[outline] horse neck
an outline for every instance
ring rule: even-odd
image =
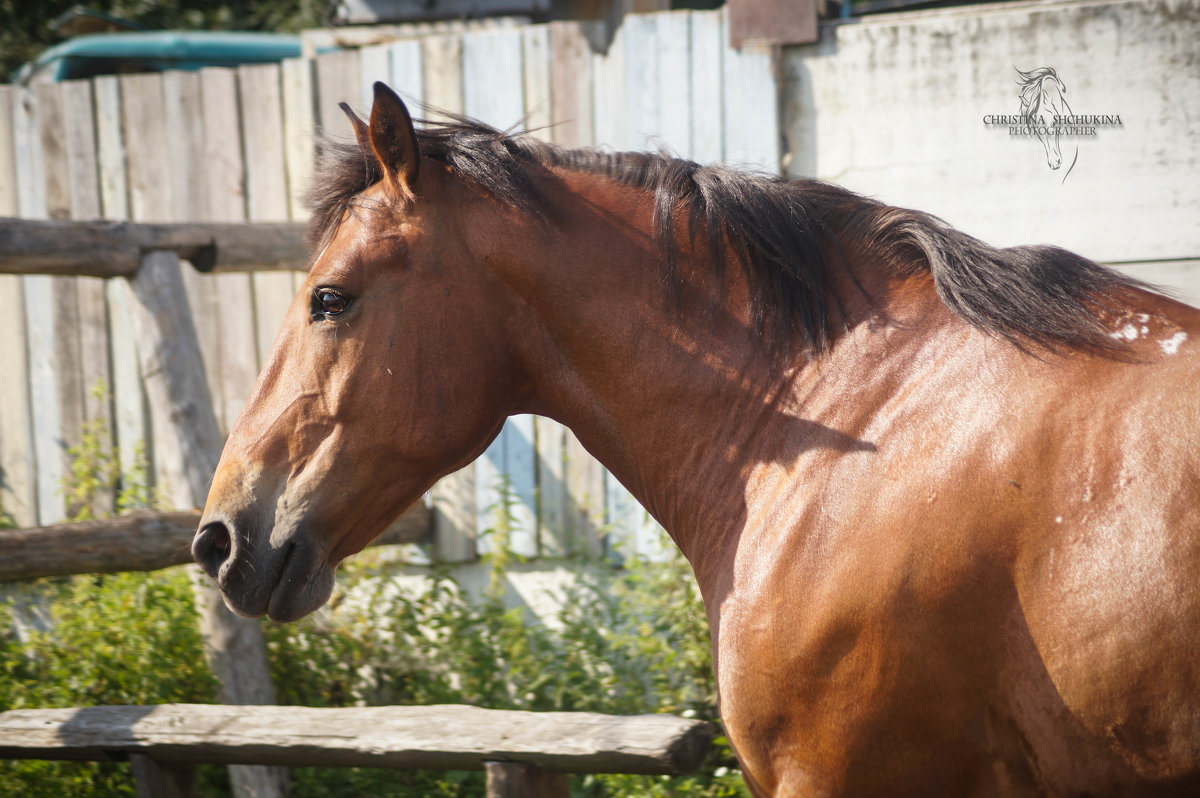
[[[824,430],[797,415],[795,401],[816,378],[813,364],[801,354],[782,366],[765,348],[751,321],[749,292],[740,268],[728,268],[723,288],[717,284],[711,264],[683,258],[678,271],[684,277],[677,297],[665,285],[652,223],[653,198],[641,191],[596,178],[574,177],[558,188],[556,234],[530,230],[529,238],[488,260],[508,272],[505,282],[518,290],[538,321],[513,331],[530,388],[526,410],[561,420],[661,523],[695,567],[703,589],[719,577],[705,575],[706,563],[725,561],[748,516],[747,495],[759,466],[795,455],[783,450]],[[864,316],[868,311],[849,300],[846,313]],[[845,318],[846,327],[860,327],[858,318]]]

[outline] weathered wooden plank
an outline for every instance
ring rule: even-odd
[[[157,513],[141,511],[107,520],[20,529],[0,530],[0,582],[22,581],[50,576],[90,573],[117,573],[125,571],[148,571],[190,562],[190,543],[198,525],[200,514],[196,511]]]
[[[548,132],[553,141],[568,147],[578,147],[592,144],[594,140],[592,86],[592,53],[583,26],[587,23],[571,22],[555,22],[549,24],[551,44],[551,99],[553,127]]]
[[[359,55],[355,50],[319,54],[316,59],[317,124],[327,133],[343,138],[353,139],[353,132],[347,119],[338,103],[345,102],[353,106],[359,102],[360,70]]]
[[[725,48],[721,11],[706,12],[691,12],[690,19],[691,44],[690,51],[691,91],[689,112],[692,142],[689,157],[703,164],[720,162],[724,154],[723,123],[722,107],[723,103],[723,59]]]
[[[373,86],[375,82],[380,81],[389,83],[391,75],[391,54],[389,45],[374,45],[359,49],[360,63],[359,88],[357,99],[359,105],[365,113],[372,107],[374,94]]]
[[[207,160],[205,109],[200,73],[193,71],[167,71],[162,74],[163,98],[163,123],[167,141],[165,154],[169,171],[162,177],[169,185],[170,203],[166,218],[174,222],[207,221],[210,215],[209,182],[213,166]],[[220,314],[214,280],[192,269],[184,268],[181,273],[200,349],[208,386],[218,386],[222,371],[221,340],[229,333],[224,328],[224,314]],[[213,410],[220,411],[219,399]]]
[[[623,150],[657,150],[662,132],[659,61],[657,26],[659,15],[630,15],[623,21],[624,55],[624,73],[621,78],[625,85],[623,93],[625,125],[625,136],[614,143],[615,148]]]
[[[761,169],[773,174],[779,174],[781,163],[778,86],[775,78],[774,51],[771,47],[748,45],[740,50],[730,48],[725,50],[722,61],[723,78],[724,161],[736,167]],[[728,29],[728,10],[723,9],[723,28]]]
[[[544,557],[564,557],[571,553],[571,543],[568,531],[568,514],[571,500],[567,489],[565,467],[566,463],[565,448],[568,431],[565,426],[554,420],[542,417],[535,417],[535,438],[537,457],[537,498],[538,538],[540,554]]]
[[[304,225],[290,222],[245,224],[223,223],[141,223],[114,221],[83,222],[4,218],[0,218],[0,274],[83,275],[101,277],[128,277],[136,273],[141,258],[147,251],[172,250],[202,271],[223,272],[306,269],[308,254],[303,239]]]
[[[524,73],[522,63],[522,35],[518,28],[471,31],[464,33],[462,41],[463,63],[463,94],[465,114],[501,129],[524,129],[525,106],[524,95]]]
[[[203,218],[212,222],[240,222],[245,220],[245,171],[242,156],[240,111],[238,106],[237,75],[234,69],[212,68],[199,72],[203,107],[204,159],[208,165],[207,210]],[[239,414],[254,385],[259,366],[255,341],[254,313],[250,312],[225,313],[221,304],[232,300],[240,304],[248,303],[253,294],[253,286],[249,274],[215,274],[208,279],[214,284],[211,311],[220,321],[222,332],[217,341],[216,359],[219,366],[218,374],[209,373],[209,384],[219,425],[226,434]]]
[[[70,473],[71,463],[67,448],[78,444],[82,435],[84,415],[83,400],[86,390],[82,377],[82,364],[78,284],[74,276],[55,277],[50,283],[53,296],[52,316],[41,315],[37,322],[44,325],[48,318],[52,324],[55,366],[53,380],[47,381],[48,391],[45,401],[58,401],[59,423],[57,437],[63,459],[63,474]],[[36,88],[39,119],[38,123],[46,181],[45,200],[48,214],[51,218],[68,219],[72,214],[71,162],[66,118],[64,88],[63,84],[40,84]],[[70,515],[80,509],[74,506],[65,508]]]
[[[202,515],[196,510],[162,512],[139,511],[103,520],[50,526],[0,530],[0,582],[24,581],[43,577],[90,573],[117,573],[131,571],[150,571],[191,563],[190,546]],[[431,528],[431,511],[419,502],[403,515],[401,520],[369,545],[374,546],[416,543],[428,540]]]
[[[433,542],[432,549],[434,560],[442,562],[463,562],[475,559],[477,555],[476,502],[476,467],[473,463],[439,480],[430,492],[433,509]]]
[[[537,453],[536,449],[534,415],[522,414],[509,418],[501,435],[506,437],[505,467],[516,502],[513,507],[514,527],[511,542],[513,552],[523,557],[532,558],[539,556],[537,501]]]
[[[148,253],[131,284],[138,300],[133,316],[141,373],[149,401],[155,432],[155,452],[163,487],[175,508],[202,507],[224,441],[212,413],[208,385],[200,364],[201,354],[185,296],[178,256],[168,250]]]
[[[753,42],[764,46],[807,44],[818,41],[818,8],[824,8],[824,4],[818,5],[817,0],[732,0],[726,5],[730,22],[729,38],[731,46],[740,48],[745,44]]]
[[[97,278],[79,277],[74,279],[77,302],[77,343],[79,355],[79,374],[83,422],[99,422],[108,434],[99,444],[103,453],[110,455],[114,444],[111,393],[111,371],[108,316],[104,281]],[[91,81],[68,81],[60,85],[63,109],[63,126],[69,197],[69,216],[74,219],[96,219],[102,215],[95,129],[95,107]],[[91,511],[100,516],[111,514],[115,506],[115,495],[110,489],[96,495]]]
[[[26,525],[36,523],[36,465],[33,454],[32,423],[28,389],[28,368],[25,331],[26,326],[23,302],[17,301],[0,319],[0,372],[6,376],[0,382],[0,508],[17,524]],[[15,156],[14,105],[20,94],[10,86],[0,86],[0,215],[15,215],[19,210],[18,174]],[[19,297],[23,294],[22,278],[3,274],[0,278],[0,296]]]
[[[422,63],[422,50],[420,41],[416,39],[396,41],[390,45],[390,71],[388,80],[393,89],[399,93],[404,100],[412,105],[410,112],[415,116],[421,116],[424,99],[424,71]]]
[[[56,337],[56,325],[46,320],[53,319],[56,294],[53,277],[30,276],[23,279],[23,306],[26,325],[25,336],[28,355],[28,378],[33,427],[33,448],[36,464],[37,519],[39,523],[54,523],[66,517],[61,487],[65,473],[64,442],[61,438],[60,406],[58,399],[58,371]]]
[[[198,440],[220,452],[219,430],[202,426],[213,410],[203,359],[181,271],[180,258],[189,256],[177,251],[151,250],[139,255],[139,265],[129,282],[135,300],[128,304],[142,384],[148,400],[149,437],[146,444],[154,466],[154,482],[173,507],[182,509],[203,504],[203,490],[191,491],[191,482],[210,478],[216,463],[209,450],[190,458],[191,448]],[[132,219],[140,222],[171,221],[175,208],[170,192],[175,163],[187,154],[171,153],[164,100],[164,78],[160,75],[131,75],[120,78]]]
[[[34,406],[39,414],[50,403],[57,403],[58,430],[43,426],[39,462],[40,478],[54,456],[61,458],[61,474],[70,474],[71,459],[66,450],[81,440],[84,418],[78,286],[75,277],[53,277],[48,284],[50,302],[48,314],[45,306],[32,308],[27,320],[41,327],[53,327],[43,332],[52,349],[53,370],[35,367]],[[35,87],[38,117],[37,123],[45,181],[44,198],[47,214],[52,218],[65,219],[71,216],[71,180],[63,93],[61,84],[40,84]],[[79,511],[77,507],[63,505],[63,512],[70,514]],[[46,293],[39,290],[34,294],[44,300]],[[64,485],[60,483],[54,487],[60,493]]]
[[[431,119],[439,118],[438,110],[453,113],[462,113],[464,109],[463,78],[463,48],[461,35],[446,35],[426,37],[421,40],[423,71],[424,102],[430,107],[427,116]]]
[[[476,549],[482,555],[489,555],[511,547],[511,541],[506,541],[502,547],[498,545],[496,538],[498,534],[507,534],[507,519],[503,502],[507,498],[503,493],[505,436],[503,430],[474,463],[474,497],[476,537]]]
[[[496,552],[496,534],[508,534],[508,550],[523,557],[538,557],[536,501],[536,452],[534,446],[533,416],[522,414],[508,419],[498,436],[476,461],[475,498],[479,536],[477,547],[482,554]],[[492,530],[492,535],[483,535],[484,530]]]
[[[620,150],[626,145],[627,135],[625,94],[625,25],[617,29],[606,53],[592,53],[592,84],[595,145]]]
[[[69,211],[73,219],[98,219],[101,212],[99,177],[96,160],[95,112],[92,83],[88,79],[61,83],[60,88],[64,112],[63,118],[69,197]]]
[[[275,64],[242,66],[238,68],[246,175],[247,217],[251,222],[288,222],[290,209],[284,153],[283,114],[280,68]],[[256,337],[259,363],[264,363],[293,298],[294,293],[291,275],[280,273],[261,273],[253,275]]]
[[[299,58],[281,61],[283,118],[290,218],[297,221],[304,221],[309,216],[302,200],[311,180],[315,161],[315,140],[316,128],[314,98],[313,60]]]
[[[124,135],[131,219],[141,222],[171,222],[170,173],[165,112],[163,106],[163,78],[160,73],[120,76],[122,130]],[[159,419],[166,419],[168,408],[154,408],[155,400],[151,390],[152,376],[162,362],[147,371],[146,348],[153,352],[156,344],[143,318],[145,314],[132,281],[134,292],[125,309],[131,314],[129,320],[138,360],[138,370],[147,399],[147,435],[143,443],[151,467],[150,482],[178,509],[193,506],[194,499],[180,495],[178,486],[172,487],[172,480],[179,483],[179,475],[172,473],[172,454],[177,461],[179,442],[171,433],[169,424],[164,428]],[[203,376],[203,365],[198,356],[174,367],[197,370]],[[176,297],[190,318],[185,294]],[[139,252],[139,265],[132,275],[142,268],[144,254]],[[170,323],[170,312],[165,310],[164,323]],[[155,377],[160,383],[166,377],[159,372]],[[188,334],[194,337],[194,330],[189,329]]]
[[[246,177],[240,147],[241,127],[236,70],[227,68],[210,68],[199,71],[205,163],[206,167],[208,208],[202,221],[219,222],[241,222],[245,220],[245,187]]]
[[[45,193],[45,178],[41,144],[37,126],[37,94],[30,89],[13,87],[12,135],[17,176],[18,209],[20,217],[32,219],[48,219]]]
[[[40,523],[51,523],[65,517],[61,488],[64,472],[64,452],[60,435],[61,427],[57,383],[55,324],[46,322],[54,318],[55,294],[53,278],[44,276],[29,276],[22,281],[32,430],[37,517]],[[20,92],[14,104],[13,131],[17,171],[18,207],[20,216],[33,219],[46,219],[48,212],[42,138],[39,129],[39,93],[27,89]]]
[[[575,554],[597,557],[603,554],[606,534],[605,515],[606,470],[583,446],[573,433],[566,438],[564,455],[567,490],[570,500],[567,517],[567,530],[570,551]]]
[[[459,705],[325,708],[271,706],[165,705],[13,710],[0,714],[0,757],[107,761],[114,751],[146,754],[161,762],[210,763],[223,762],[326,767],[358,766],[388,768],[483,769],[488,761],[516,761],[555,772],[676,774],[693,771],[706,755],[713,732],[710,724],[666,715],[612,716],[580,712],[532,712],[495,710]]]
[[[524,75],[524,127],[540,138],[552,140],[549,127],[553,122],[551,79],[551,56],[550,28],[544,24],[522,28],[522,59]]]
[[[131,218],[139,222],[169,221],[171,207],[168,158],[163,103],[162,75],[154,74],[139,75],[123,75],[119,78],[122,102],[122,117],[128,175],[128,188]]]
[[[129,205],[121,111],[120,85],[118,76],[99,76],[92,81],[94,90],[96,143],[99,172],[98,178],[101,202],[101,217],[110,220],[123,220],[129,218]]]
[[[167,166],[167,171],[158,178],[166,184],[168,203],[165,209],[165,219],[180,222],[204,219],[208,205],[209,172],[214,166],[205,161],[204,137],[205,127],[203,122],[204,108],[200,74],[193,71],[167,71],[162,74],[162,122],[166,136],[163,155]]]
[[[19,93],[11,86],[0,84],[0,216],[9,216],[17,214],[18,202],[17,174],[14,157],[13,104]]]
[[[149,433],[128,304],[134,300],[127,282],[122,280],[106,280],[105,285],[109,315],[111,358],[111,386],[114,410],[114,429],[122,474],[131,474],[136,467],[138,447],[147,445]],[[102,76],[94,80],[96,139],[102,217],[111,220],[125,220],[130,216],[119,79],[115,76]]]
[[[43,189],[47,216],[53,219],[70,218],[70,190],[66,147],[62,87],[55,83],[41,83],[34,85],[37,113],[37,133],[40,139],[43,174],[45,182]]]
[[[658,54],[657,92],[659,107],[658,143],[665,146],[672,154],[691,159],[692,145],[691,118],[691,77],[690,60],[691,38],[691,11],[672,11],[653,15],[656,23],[655,31],[656,37],[655,49]]]
[[[525,763],[485,761],[486,781],[486,798],[568,798],[570,794],[570,786],[568,774],[549,772]]]

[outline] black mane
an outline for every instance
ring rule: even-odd
[[[721,165],[706,166],[660,154],[561,148],[529,136],[507,133],[461,116],[447,122],[424,122],[416,129],[421,155],[447,164],[461,179],[514,208],[552,223],[553,212],[530,166],[570,169],[606,176],[621,183],[655,193],[655,221],[667,282],[677,286],[680,253],[678,219],[684,220],[697,253],[704,244],[721,278],[729,261],[740,263],[751,285],[753,318],[758,331],[785,345],[799,337],[809,349],[822,353],[831,342],[831,320],[839,302],[832,288],[836,268],[850,268],[845,253],[850,247],[873,254],[872,260],[901,273],[929,272],[944,304],[976,327],[1021,345],[1111,351],[1118,346],[1102,322],[1102,315],[1116,308],[1120,293],[1137,282],[1063,249],[1050,246],[992,247],[922,212],[893,207],[827,183],[747,173]],[[383,178],[375,158],[354,144],[325,139],[309,201],[312,212],[308,236],[315,251],[361,192]]]

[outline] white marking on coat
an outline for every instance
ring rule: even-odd
[[[1169,339],[1158,341],[1165,354],[1170,355],[1176,354],[1181,346],[1188,338],[1187,333],[1183,331],[1179,331]]]

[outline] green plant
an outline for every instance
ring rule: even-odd
[[[0,710],[19,708],[214,701],[217,683],[206,667],[189,576],[182,568],[150,574],[133,573],[40,580],[9,592],[15,597],[0,605]],[[116,505],[122,509],[155,506],[155,494],[149,483],[144,446],[135,444],[133,469],[123,475],[107,421],[102,416],[85,422],[78,444],[68,448],[71,463],[62,485],[71,521],[91,520],[110,514],[115,487],[122,486]],[[132,796],[134,787],[128,766],[115,763],[66,763],[31,760],[0,762],[0,794],[30,796]],[[225,768],[204,768],[205,795],[225,794]],[[104,403],[109,398],[103,381],[92,388],[93,398]],[[10,519],[0,512],[0,522]]]
[[[3,493],[0,491],[0,529],[9,529],[17,527],[17,523],[14,517],[8,512],[3,503]]]
[[[123,472],[120,451],[114,444],[108,420],[102,415],[84,422],[78,443],[67,449],[71,464],[63,479],[62,488],[67,507],[67,518],[72,521],[88,521],[110,515],[114,505],[113,496],[115,491],[115,507],[117,514],[137,509],[166,509],[166,504],[157,488],[152,485],[144,440],[132,443],[132,461]],[[95,401],[104,405],[111,399],[107,385],[102,379],[92,387],[90,393]]]
[[[111,432],[106,418],[102,415],[84,422],[79,443],[68,448],[70,466],[63,478],[63,491],[67,506],[67,516],[74,521],[85,521],[103,517],[111,505],[112,496],[120,477],[120,463],[113,446]],[[90,390],[93,399],[103,403],[109,400],[107,384],[100,380]]]
[[[517,498],[507,480],[502,480],[489,534],[488,583],[476,596],[459,586],[447,567],[432,567],[424,577],[404,582],[378,552],[368,552],[345,566],[330,607],[299,623],[266,627],[274,681],[281,703],[314,706],[461,703],[498,708],[619,713],[669,712],[719,723],[707,625],[699,593],[687,563],[679,556],[666,562],[647,562],[633,555],[618,569],[610,563],[577,563],[579,576],[563,597],[557,617],[544,624],[507,600],[508,571],[518,559],[511,549]],[[214,700],[217,685],[205,666],[187,572],[175,569],[154,574],[45,580],[19,602],[0,607],[0,709],[119,703],[206,702]],[[335,795],[380,798],[466,798],[484,793],[483,773],[296,768],[291,775],[293,798]],[[637,796],[724,798],[747,795],[727,740],[719,735],[711,755],[698,774],[677,778],[624,775],[585,775],[572,780],[575,798],[633,798]],[[37,796],[116,796],[132,794],[132,781],[125,765],[75,764],[30,761],[0,765],[0,794]],[[76,448],[69,495],[88,508],[101,490],[110,490],[118,453],[89,440],[108,436],[100,424],[85,429],[84,441]],[[144,450],[139,447],[131,470],[121,476],[120,508],[154,505]],[[228,795],[224,768],[205,768],[204,796]]]
[[[477,599],[466,594],[445,569],[433,569],[418,587],[397,587],[390,567],[368,555],[346,569],[332,607],[296,624],[267,628],[275,678],[281,702],[320,706],[462,703],[498,708],[581,711],[632,714],[662,711],[719,722],[707,627],[694,579],[682,557],[663,564],[632,559],[624,569],[591,568],[568,593],[557,618],[548,625],[530,619],[525,609],[508,607],[492,583]],[[712,798],[747,795],[728,742],[719,735],[710,758],[698,774],[677,778],[619,775],[578,776],[572,784],[575,796],[630,798],[634,796],[701,796]],[[459,796],[483,794],[481,774],[350,772],[299,770],[292,774],[295,795]]]
[[[0,710],[29,707],[59,707],[107,704],[210,703],[216,698],[216,681],[204,664],[203,645],[197,625],[189,573],[177,568],[151,574],[125,574],[38,581],[21,593],[21,598],[0,606]],[[0,795],[53,797],[134,795],[132,777],[128,765],[120,763],[71,763],[36,761],[0,761]],[[205,796],[226,794],[224,768],[205,768],[202,774]]]
[[[149,462],[144,441],[138,440],[132,446],[132,461],[122,474],[119,484],[120,488],[117,497],[117,513],[124,513],[139,509],[149,509],[164,510],[169,509],[167,501],[158,487],[152,484],[149,469]]]

